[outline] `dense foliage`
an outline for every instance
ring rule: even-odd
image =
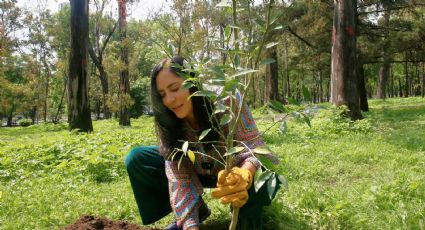
[[[342,110],[334,108],[328,104],[319,104],[317,109],[311,109],[311,127],[295,119],[288,120],[285,130],[273,124],[274,114],[270,115],[264,107],[253,112],[260,130],[265,131],[264,140],[281,159],[280,170],[289,181],[289,190],[280,192],[272,205],[266,209],[266,226],[270,229],[422,229],[424,224],[425,202],[424,144],[425,140],[425,100],[420,98],[372,100],[370,110],[362,121],[353,121],[341,115]],[[144,116],[132,121],[133,127],[117,127],[115,120],[94,121],[95,132],[91,134],[68,132],[66,125],[60,124],[33,125],[28,127],[0,128],[0,229],[57,229],[71,223],[84,214],[89,214],[140,223],[140,219],[123,163],[125,155],[134,145],[156,145],[152,117]],[[229,220],[228,209],[209,197],[208,191],[205,197],[214,212],[206,223],[206,229],[217,229],[226,228]],[[162,228],[172,220],[171,215],[155,225]],[[287,106],[288,112],[305,107]]]

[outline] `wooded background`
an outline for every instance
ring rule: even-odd
[[[336,105],[346,105],[353,119],[361,118],[361,111],[368,111],[367,98],[425,96],[425,2],[421,0],[327,0],[265,1],[260,3],[249,0],[237,1],[237,15],[233,15],[231,2],[211,0],[171,0],[167,2],[173,10],[156,12],[144,20],[127,19],[127,10],[135,6],[134,1],[117,0],[72,1],[61,5],[58,12],[50,12],[41,2],[35,11],[28,11],[18,7],[16,0],[1,0],[0,8],[0,118],[7,120],[6,125],[12,126],[17,115],[30,118],[32,123],[62,121],[68,113],[68,121],[72,127],[90,131],[91,119],[117,117],[121,125],[130,125],[130,119],[149,112],[150,73],[155,63],[167,56],[178,55],[198,60],[208,59],[218,64],[228,64],[239,60],[244,66],[251,67],[252,61],[243,54],[254,52],[263,34],[267,33],[265,49],[261,53],[262,60],[267,64],[260,66],[248,95],[247,102],[253,107],[260,107],[273,100],[288,103],[303,101],[317,103],[329,101]],[[226,42],[236,27],[238,32],[237,41]],[[73,95],[86,95],[76,101],[72,105]],[[227,60],[230,55],[241,57],[236,60]],[[233,23],[233,16],[237,16],[238,26]],[[74,121],[86,117],[86,121]],[[87,107],[82,117],[83,106]]]

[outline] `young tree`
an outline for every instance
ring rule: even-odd
[[[362,117],[359,104],[359,95],[357,85],[356,51],[356,24],[357,4],[356,0],[334,0],[333,39],[331,70],[331,103],[337,106],[344,105],[348,106],[348,115],[354,120],[363,118]]]
[[[87,65],[88,22],[88,0],[70,0],[71,10],[70,24],[71,26],[71,48],[69,66],[68,95],[68,121],[70,130],[76,129],[82,132],[89,132],[93,131],[89,102],[88,88]]]

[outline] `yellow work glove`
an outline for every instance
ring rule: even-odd
[[[248,194],[247,190],[248,190],[252,183],[252,176],[249,170],[237,167],[233,167],[228,174],[225,170],[221,170],[218,175],[217,187],[212,192],[212,197],[220,200],[222,204],[227,204],[231,203],[233,207],[241,207],[247,202],[248,198]]]

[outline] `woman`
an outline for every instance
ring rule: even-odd
[[[135,147],[128,155],[125,161],[130,180],[143,224],[150,224],[160,219],[172,211],[176,217],[176,221],[168,226],[167,229],[199,229],[199,225],[210,215],[210,210],[204,202],[202,196],[204,187],[215,188],[211,195],[225,204],[230,204],[234,207],[240,207],[238,223],[238,229],[262,229],[262,207],[271,203],[266,186],[263,186],[257,193],[252,185],[252,179],[261,164],[250,151],[241,152],[235,155],[231,172],[225,174],[223,165],[211,158],[222,159],[223,147],[218,144],[222,142],[222,136],[216,130],[218,117],[209,118],[208,114],[213,114],[214,108],[213,104],[208,98],[195,96],[188,99],[190,94],[198,90],[198,86],[187,89],[181,86],[186,76],[195,74],[183,70],[184,60],[180,56],[169,59],[164,59],[153,69],[151,81],[151,96],[157,132],[159,139],[159,147],[155,146]],[[234,136],[235,144],[242,142],[251,149],[264,145],[246,104],[242,110],[242,115]],[[182,148],[182,140],[190,141],[189,149],[203,154],[195,154],[194,162],[174,150]],[[211,128],[211,130],[201,143],[195,143],[202,131]],[[271,155],[267,155],[276,165],[279,160]],[[184,157],[179,165],[179,157]]]

